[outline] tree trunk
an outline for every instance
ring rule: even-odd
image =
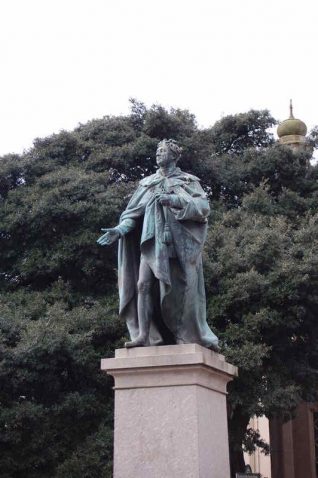
[[[243,453],[242,444],[245,433],[246,432],[250,417],[242,413],[241,407],[236,407],[232,413],[229,420],[229,435],[230,457],[231,474],[231,478],[235,478],[236,473],[245,471],[245,463]]]

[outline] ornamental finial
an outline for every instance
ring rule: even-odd
[[[289,119],[294,119],[293,112],[293,108],[292,99],[290,99],[290,115]]]

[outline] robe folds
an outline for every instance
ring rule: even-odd
[[[209,204],[205,194],[197,178],[176,168],[171,175],[163,176],[160,171],[141,180],[126,209],[121,215],[119,229],[125,232],[119,241],[118,260],[118,275],[120,306],[119,314],[126,322],[132,340],[136,339],[139,334],[137,308],[138,292],[137,288],[140,260],[145,260],[151,269],[156,279],[155,284],[151,292],[154,306],[150,327],[149,345],[168,344],[197,343],[210,348],[218,344],[218,340],[206,323],[206,303],[202,262],[202,250],[206,236],[209,211]],[[158,195],[163,193],[172,195],[172,207],[162,206],[158,199]],[[165,243],[164,234],[168,227],[171,244]]]

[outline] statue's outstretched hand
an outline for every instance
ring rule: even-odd
[[[97,243],[103,246],[104,245],[110,245],[119,239],[120,235],[119,231],[115,228],[104,228],[100,229],[104,232],[105,232],[97,241]]]

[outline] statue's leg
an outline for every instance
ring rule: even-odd
[[[143,260],[141,260],[139,269],[138,292],[138,314],[139,334],[136,339],[125,343],[125,347],[130,348],[140,346],[144,346],[148,344],[149,336],[150,323],[153,312],[153,306],[152,289],[155,278],[151,269],[147,263]]]

